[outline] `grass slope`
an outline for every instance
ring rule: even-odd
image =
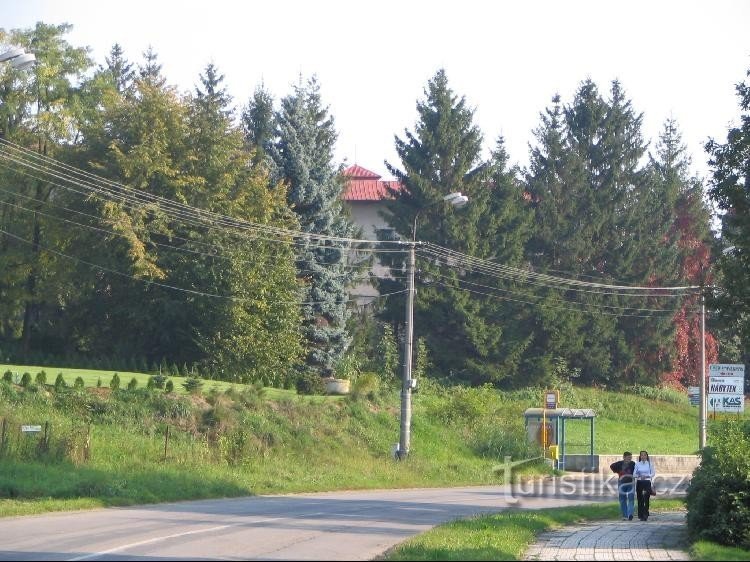
[[[488,388],[446,388],[428,383],[415,395],[411,456],[403,463],[395,463],[389,454],[398,437],[398,392],[393,389],[370,400],[296,396],[288,391],[269,390],[259,395],[253,388],[206,381],[209,390],[216,383],[217,389],[202,396],[121,390],[113,395],[108,388],[61,392],[25,390],[0,382],[0,424],[4,418],[8,429],[6,449],[0,449],[0,515],[28,514],[54,510],[255,494],[374,488],[422,487],[501,483],[493,468],[506,454],[516,459],[538,455],[526,441],[522,415],[525,408],[540,405],[542,394],[538,388],[504,393]],[[650,397],[588,389],[569,388],[563,390],[562,405],[572,407],[590,407],[598,411],[596,453],[616,453],[626,448],[664,454],[693,453],[697,447],[696,412],[682,396],[666,393],[657,401]],[[20,435],[19,425],[50,423],[51,450],[39,452],[39,436]],[[61,370],[70,385],[81,370],[46,368],[49,383]],[[588,425],[580,424],[581,435],[576,435],[575,422],[567,430],[572,442],[587,437]],[[102,372],[86,371],[80,375],[95,385]],[[83,447],[90,429],[90,458],[86,460]],[[546,467],[524,465],[524,471],[546,471]],[[36,368],[20,367],[11,370],[31,372],[33,380]],[[120,373],[123,387],[131,374]],[[170,430],[165,458],[166,428]]]

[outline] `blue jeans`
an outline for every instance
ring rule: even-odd
[[[618,485],[618,495],[622,517],[627,518],[633,517],[634,509],[635,492],[633,483],[628,483]]]

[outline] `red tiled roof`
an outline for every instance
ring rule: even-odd
[[[380,176],[357,165],[344,169],[343,174],[349,177],[342,195],[343,200],[348,201],[378,201],[393,198],[388,189],[400,190],[401,186],[399,182],[395,181],[381,181]]]
[[[352,177],[354,179],[370,179],[379,180],[381,176],[360,166],[355,164],[355,165],[349,167],[344,170],[343,173],[346,176]]]

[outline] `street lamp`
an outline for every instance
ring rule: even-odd
[[[412,239],[409,243],[409,251],[407,265],[407,301],[405,322],[404,361],[402,377],[401,404],[400,435],[399,443],[395,452],[395,457],[399,460],[405,459],[408,455],[410,447],[411,410],[411,395],[416,386],[416,380],[412,378],[413,330],[413,314],[415,290],[414,282],[415,270],[415,256],[417,221],[420,212],[429,207],[442,203],[449,203],[455,209],[464,207],[469,201],[468,197],[458,192],[453,192],[443,197],[442,200],[422,207],[416,212],[413,225]]]
[[[20,47],[14,47],[0,54],[0,62],[9,62],[12,67],[19,70],[23,70],[33,65],[36,59],[34,53],[26,53],[24,49]]]

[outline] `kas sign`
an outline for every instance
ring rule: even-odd
[[[745,368],[743,364],[710,364],[709,370],[708,408],[710,411],[739,413],[744,411],[744,378]]]

